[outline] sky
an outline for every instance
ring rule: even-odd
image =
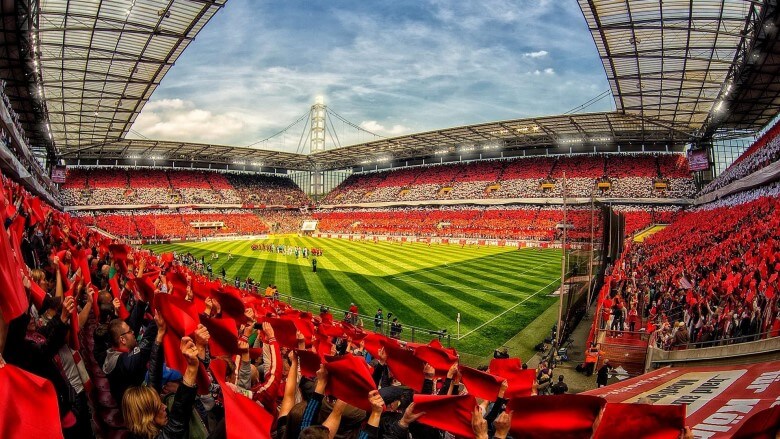
[[[259,142],[281,131],[308,112],[316,97],[321,96],[328,108],[356,126],[385,137],[491,121],[560,114],[570,110],[609,89],[604,70],[576,0],[485,0],[477,1],[415,0],[375,1],[333,0],[229,0],[184,51],[136,120],[128,137],[255,147],[274,150],[307,152],[303,121],[268,141]],[[334,117],[326,146],[344,146],[374,139]],[[584,111],[604,111],[615,109],[610,95]]]

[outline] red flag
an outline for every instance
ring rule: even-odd
[[[79,335],[79,317],[78,306],[75,305],[71,313],[70,322],[70,331],[68,335],[68,345],[74,350],[80,350]],[[69,288],[64,294],[65,297],[75,297],[74,289],[80,282],[80,277],[76,277]]]
[[[31,280],[31,299],[36,308],[40,310],[42,308],[43,302],[47,294],[37,283]]]
[[[174,258],[174,256],[172,252],[165,252],[167,253],[162,253],[160,256],[161,261],[166,264],[169,264],[173,262]]]
[[[118,284],[117,276],[116,275],[110,279],[109,278],[109,283],[111,292],[114,298],[119,300],[120,306],[118,312],[118,317],[122,320],[126,320],[130,315],[121,296],[121,291]]]
[[[505,378],[508,382],[509,386],[504,396],[509,399],[519,397],[530,396],[537,375],[533,369],[522,370],[522,361],[518,358],[511,358],[507,359],[492,359],[489,368],[490,374],[499,376]]]
[[[238,344],[239,339],[235,321],[229,318],[204,318],[200,321],[208,330],[210,335],[209,344],[210,352],[211,356],[215,357],[235,355],[239,353]]]
[[[390,371],[395,378],[402,383],[418,392],[422,391],[424,380],[424,375],[423,370],[424,366],[424,362],[415,356],[414,352],[394,345],[393,343],[386,343],[384,347],[387,357],[387,365]]]
[[[6,322],[9,322],[22,314],[26,311],[29,304],[22,281],[16,260],[5,230],[0,230],[0,312]]]
[[[216,283],[204,280],[198,279],[192,279],[191,284],[192,291],[195,298],[199,298],[203,300],[209,297],[212,297],[214,293],[218,288],[218,286]],[[182,291],[186,291],[186,275],[181,274],[179,275],[183,276],[183,282],[184,282]]]
[[[416,357],[429,364],[436,370],[437,375],[441,376],[445,376],[452,365],[458,362],[458,357],[442,348],[435,347],[430,345],[416,347],[414,354]]]
[[[763,410],[756,413],[746,420],[731,439],[775,439],[780,431],[780,406],[774,406],[774,407]]]
[[[661,405],[622,403],[607,403],[593,439],[607,439],[619,437],[627,437],[636,436],[640,431],[643,438],[662,439],[678,439],[682,430],[685,426],[686,405]]]
[[[450,395],[448,396],[415,394],[413,399],[415,413],[423,412],[427,413],[418,419],[420,423],[449,432],[460,437],[474,437],[473,430],[471,424],[472,414],[476,404],[476,398],[472,395]]]
[[[286,315],[281,318],[283,319],[292,321],[296,329],[301,332],[306,340],[311,340],[314,334],[314,327],[313,323],[309,320],[305,320],[296,316],[292,316]]]
[[[219,303],[223,314],[233,319],[237,322],[244,322],[248,319],[244,315],[245,308],[239,290],[231,286],[225,285],[222,290],[216,290],[212,291],[212,295]]]
[[[373,390],[377,390],[367,364],[363,358],[347,354],[324,365],[328,373],[328,384],[326,388],[326,392],[351,405],[369,412],[371,411],[371,405],[368,399],[368,393]]]
[[[333,345],[327,337],[318,336],[317,341],[317,353],[324,363],[325,360],[325,356],[330,355],[332,351]]]
[[[484,372],[465,366],[460,366],[460,370],[462,377],[462,381],[469,393],[476,397],[490,401],[495,401],[500,390],[504,378]]]
[[[171,368],[183,373],[187,367],[186,360],[181,353],[180,346],[181,338],[189,335],[197,329],[197,314],[193,304],[168,294],[156,294],[154,298],[154,307],[161,314],[167,325],[167,330],[163,339],[163,351],[166,364]],[[204,365],[200,364],[197,377],[198,391],[201,395],[209,392],[210,380]]]
[[[32,197],[30,201],[31,212],[33,216],[37,221],[35,222],[40,222],[44,221],[45,217],[41,203],[40,198],[36,197]]]
[[[57,395],[52,382],[9,364],[0,369],[0,405],[3,409],[0,419],[0,437],[7,438],[19,437],[36,438],[62,438],[62,428],[59,415]]]
[[[296,353],[298,356],[301,375],[308,378],[314,377],[321,364],[321,359],[316,353],[309,351],[296,349]]]
[[[145,273],[133,280],[143,300],[148,303],[151,302],[154,298],[157,288],[154,283],[154,280],[158,278],[160,274],[160,270],[154,270]]]
[[[173,289],[169,293],[182,298],[186,298],[186,291],[188,283],[185,274],[178,271],[171,271],[166,271],[166,281],[172,285]],[[208,295],[203,298],[205,301],[205,297],[208,297]],[[194,288],[193,291],[194,294]]]
[[[117,263],[119,270],[123,273],[127,272],[127,257],[130,252],[129,246],[122,244],[112,244],[108,246],[113,261]]]
[[[87,253],[91,254],[89,250],[83,249],[73,249],[71,252],[72,257],[72,261],[71,263],[75,271],[81,268],[81,276],[84,280],[86,284],[91,283],[91,275],[89,267],[89,263],[87,257]]]
[[[297,348],[296,327],[294,323],[290,320],[275,318],[265,318],[264,321],[269,323],[272,327],[274,331],[274,335],[280,346],[292,349]]]
[[[563,395],[522,397],[511,399],[507,408],[514,411],[510,431],[513,437],[534,438],[590,439],[592,434],[593,424],[605,402],[602,398],[585,395]]]
[[[318,333],[324,336],[329,337],[344,337],[344,330],[340,326],[332,325],[322,322],[318,327]]]
[[[240,439],[249,438],[270,439],[274,417],[262,407],[252,400],[233,391],[225,382],[227,366],[224,360],[214,359],[210,366],[217,381],[221,387],[224,401],[225,420],[227,439]]]
[[[391,344],[395,346],[399,346],[397,341],[389,338],[381,334],[373,333],[369,333],[369,335],[364,338],[363,341],[365,349],[374,357],[378,357],[378,351],[382,346],[387,344]]]

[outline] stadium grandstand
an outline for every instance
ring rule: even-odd
[[[780,435],[780,22],[777,0],[636,1],[578,0],[581,26],[591,34],[610,89],[568,113],[473,123],[383,137],[335,112],[319,98],[305,114],[274,135],[248,146],[151,139],[132,128],[167,74],[213,18],[240,3],[225,0],[111,1],[22,0],[0,2],[0,212],[4,227],[0,240],[0,438],[415,438],[473,437],[478,438],[771,438]],[[369,139],[342,144],[337,125]],[[615,101],[611,111],[582,111],[607,96]],[[272,146],[282,138],[299,138],[296,151]]]

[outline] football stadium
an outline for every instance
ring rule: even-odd
[[[780,438],[780,6],[777,0],[519,0],[472,2],[425,1],[384,3],[229,0],[19,0],[0,2],[0,171],[2,175],[0,257],[0,438],[391,438]]]

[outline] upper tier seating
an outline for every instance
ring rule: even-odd
[[[186,170],[134,169],[81,169],[75,168],[69,170],[68,178],[61,191],[61,199],[65,205],[122,205],[141,204],[146,205],[169,204],[252,204],[298,206],[309,204],[310,200],[290,178],[264,175],[236,174]]]
[[[780,122],[778,122],[755,142],[729,167],[716,178],[702,189],[701,193],[705,194],[726,186],[729,184],[755,172],[780,159]]]
[[[592,196],[626,198],[690,198],[695,192],[695,186],[687,171],[687,159],[681,155],[664,155],[637,154],[633,155],[590,155],[522,158],[507,160],[494,160],[416,167],[352,175],[323,199],[321,203],[339,205],[362,203],[402,201],[526,198],[563,197],[562,176],[566,175],[567,197],[588,197]],[[660,178],[668,185],[666,190],[656,190],[653,183]],[[611,182],[611,188],[596,188],[598,178]],[[540,185],[544,182],[550,184],[545,189]]]

